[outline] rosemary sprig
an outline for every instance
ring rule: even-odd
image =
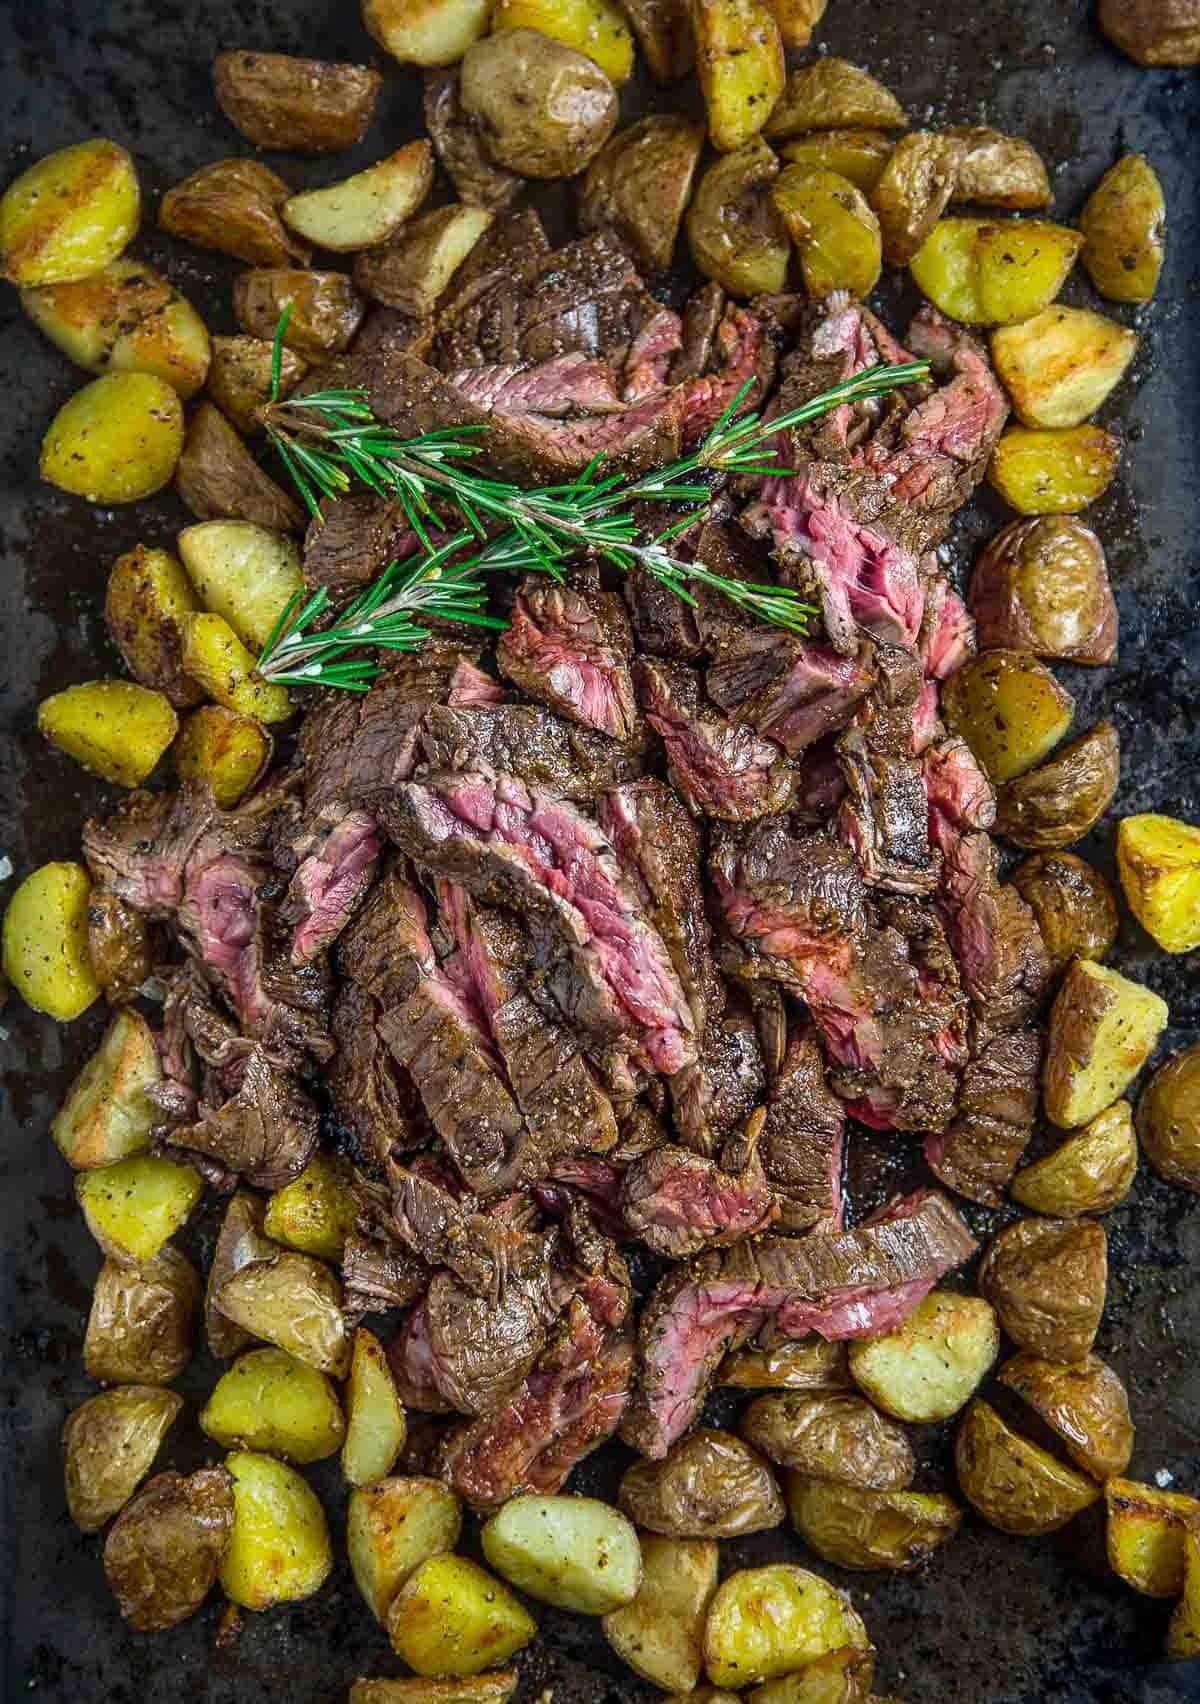
[[[331,389],[280,402],[278,395],[283,340],[289,316],[286,309],[276,331],[271,400],[263,415],[268,435],[315,518],[322,499],[342,497],[356,482],[400,502],[422,552],[390,566],[324,631],[311,630],[330,605],[327,591],[293,599],[261,652],[259,674],[278,683],[328,685],[362,691],[378,671],[369,658],[346,655],[370,647],[415,651],[429,635],[416,618],[422,613],[502,630],[505,624],[485,614],[489,574],[539,571],[560,578],[567,561],[588,550],[624,572],[640,566],[686,602],[695,604],[695,589],[708,586],[757,619],[803,635],[814,612],[791,588],[733,580],[670,553],[669,542],[711,504],[714,479],[731,475],[787,475],[769,441],[848,402],[881,395],[929,376],[925,363],[872,368],[790,412],[765,422],[759,412],[740,412],[752,385],[745,385],[695,452],[634,481],[604,471],[599,457],[573,481],[532,490],[484,475],[470,464],[482,453],[478,428],[461,428],[404,439],[375,418],[363,389]],[[677,505],[683,513],[651,540],[639,539],[634,505],[645,500]],[[430,530],[444,534],[444,520],[435,504],[460,516],[461,529],[434,545]]]

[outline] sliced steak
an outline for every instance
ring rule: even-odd
[[[188,862],[221,816],[206,785],[188,781],[173,792],[155,793],[133,790],[106,819],[90,818],[83,829],[83,853],[96,886],[110,891],[135,911],[150,917],[169,918],[181,903]]]
[[[796,1027],[790,1035],[781,1068],[770,1088],[760,1149],[764,1169],[779,1198],[781,1227],[800,1232],[819,1226],[836,1231],[842,1230],[843,1208],[841,1176],[845,1134],[845,1110],[842,1101],[827,1087],[824,1061],[814,1032]]]
[[[433,1381],[441,1397],[456,1411],[474,1416],[490,1413],[517,1389],[541,1352],[556,1312],[547,1280],[550,1258],[557,1239],[556,1231],[544,1239],[530,1239],[530,1257],[524,1268],[510,1275],[499,1298],[478,1296],[447,1270],[434,1275],[423,1307]],[[532,1244],[541,1241],[541,1253],[534,1252]]]
[[[334,943],[354,915],[375,879],[383,841],[373,817],[363,811],[352,811],[339,819],[317,849],[301,861],[293,876],[281,914],[282,920],[294,928],[291,945],[292,963],[307,964]]]
[[[710,1247],[727,1247],[749,1235],[766,1229],[777,1217],[778,1207],[758,1154],[758,1140],[765,1114],[758,1112],[751,1121],[748,1137],[722,1165],[683,1148],[667,1145],[634,1162],[625,1173],[621,1191],[621,1206],[628,1229],[655,1253],[679,1260]],[[726,1163],[732,1158],[739,1162],[736,1171]]]
[[[421,1298],[428,1287],[432,1274],[424,1263],[404,1251],[353,1231],[346,1239],[341,1258],[341,1269],[344,1288],[344,1309],[348,1323],[356,1323],[365,1314],[410,1306]]]
[[[365,589],[390,561],[407,559],[419,545],[400,502],[389,502],[368,491],[324,502],[320,519],[311,520],[304,540],[303,567],[305,582],[311,589],[326,588],[336,600]]]
[[[549,420],[573,415],[622,414],[629,398],[619,393],[613,367],[606,361],[594,359],[575,351],[528,368],[519,362],[464,367],[446,375],[465,401],[493,415],[519,415],[534,412]]]
[[[530,696],[566,718],[614,739],[629,740],[637,735],[637,709],[628,660],[632,652],[632,634],[620,599],[595,584],[567,586],[532,576],[524,581],[514,604],[510,626],[497,643],[497,659],[502,673]]]
[[[803,641],[790,634],[759,625],[744,630],[706,671],[706,686],[709,696],[732,716],[779,743],[794,757],[830,734],[844,729],[869,689],[873,678],[867,650],[843,656],[829,647]]]
[[[642,657],[634,667],[638,696],[649,723],[663,741],[674,786],[695,813],[740,823],[785,810],[794,784],[793,771],[780,747],[710,708],[701,707],[698,677],[683,665],[654,662]]]
[[[452,708],[469,708],[498,705],[504,702],[508,696],[502,684],[479,668],[468,658],[464,656],[456,664],[447,695],[447,705]]]
[[[317,1108],[293,1078],[270,1062],[264,1049],[254,1046],[242,1059],[225,1067],[226,1085],[236,1084],[223,1104],[192,1123],[171,1130],[171,1145],[205,1156],[258,1189],[279,1190],[301,1173],[316,1151],[319,1133]]]
[[[712,1156],[762,1101],[766,1087],[766,1072],[757,1022],[751,1009],[733,1004],[711,1017],[705,1031],[699,1059],[676,1074],[670,1082],[674,1119],[679,1136],[688,1148],[701,1155]]]
[[[383,1008],[366,990],[347,980],[339,989],[331,1025],[338,1050],[325,1071],[335,1120],[352,1137],[358,1156],[381,1165],[393,1156],[410,1152],[429,1138],[429,1125],[411,1081],[400,1069],[378,1031],[378,1020]]]
[[[598,793],[638,774],[641,766],[640,754],[625,741],[613,739],[563,719],[541,706],[511,703],[476,703],[459,707],[435,707],[426,714],[421,736],[421,753],[431,769],[513,774],[531,788],[547,791],[579,804],[591,804]]]
[[[963,1074],[956,1117],[946,1130],[926,1138],[925,1157],[935,1175],[958,1194],[990,1206],[1002,1206],[1005,1191],[1029,1142],[1037,1112],[1042,1046],[1042,1035],[1032,1028],[995,1036],[967,1066]]]

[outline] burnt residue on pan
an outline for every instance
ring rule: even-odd
[[[1200,453],[1195,426],[1200,350],[1193,323],[1200,252],[1194,179],[1200,79],[1181,71],[1142,72],[1102,43],[1082,6],[1023,0],[831,0],[819,46],[868,66],[899,92],[915,124],[990,122],[1028,136],[1053,165],[1057,213],[1072,218],[1102,171],[1125,149],[1147,152],[1164,180],[1171,222],[1164,284],[1154,308],[1127,314],[1144,339],[1132,375],[1105,414],[1129,442],[1123,477],[1089,518],[1107,546],[1122,617],[1121,657],[1112,669],[1070,671],[1081,727],[1106,714],[1119,724],[1124,754],[1119,810],[1157,808],[1200,820]],[[316,1600],[257,1617],[217,1646],[218,1601],[172,1634],[134,1635],[120,1622],[102,1576],[99,1539],[80,1536],[65,1511],[57,1437],[67,1411],[91,1392],[79,1358],[88,1295],[100,1258],[80,1220],[67,1212],[70,1180],[46,1133],[51,1109],[101,1029],[96,1012],[62,1031],[10,1000],[0,1015],[3,1082],[0,1208],[0,1670],[2,1695],[96,1704],[164,1704],[188,1695],[209,1704],[340,1704],[355,1675],[399,1671],[343,1565]],[[4,182],[33,157],[96,132],[120,139],[137,154],[149,210],[138,252],[167,268],[217,332],[231,330],[231,265],[159,240],[152,223],[159,191],[202,163],[247,151],[213,104],[207,67],[217,49],[242,46],[379,62],[351,4],[317,0],[42,0],[0,8],[0,108],[4,113]],[[877,1691],[943,1704],[1111,1704],[1200,1698],[1198,1667],[1158,1662],[1168,1606],[1135,1596],[1105,1571],[1102,1523],[1093,1510],[1059,1536],[1034,1543],[1006,1538],[968,1517],[961,1537],[916,1576],[833,1576],[854,1595],[879,1650]],[[37,484],[40,432],[80,377],[35,332],[6,288],[0,297],[0,615],[5,651],[0,769],[0,849],[20,876],[45,859],[76,856],[81,818],[107,794],[36,736],[35,702],[63,685],[119,669],[100,619],[106,570],[133,543],[168,544],[186,516],[171,496],[129,511],[95,511]],[[1200,1490],[1200,1205],[1143,1171],[1134,1198],[1108,1216],[1114,1277],[1098,1348],[1126,1378],[1138,1427],[1134,1475],[1167,1471],[1180,1489]],[[596,1623],[546,1610],[538,1644],[522,1658],[523,1702],[553,1687],[555,1704],[614,1704],[651,1697],[612,1656]],[[295,187],[327,181],[397,145],[420,128],[418,80],[387,66],[387,92],[371,135],[352,155],[324,163],[270,160]],[[1168,961],[1127,918],[1115,962],[1171,1000],[1175,1045],[1200,1027],[1200,955]],[[863,1207],[901,1185],[913,1157],[900,1139],[865,1138],[855,1151],[850,1188]],[[784,1530],[723,1546],[723,1567],[805,1557]],[[959,522],[952,542],[960,567],[1005,516],[985,492]],[[186,1469],[210,1456],[189,1404],[162,1461]],[[585,1465],[578,1488],[611,1495],[627,1455],[614,1445]],[[919,1435],[924,1484],[949,1483],[945,1428]],[[345,1510],[335,1462],[311,1474],[338,1533]],[[555,238],[569,230],[570,191],[553,185],[539,201]],[[199,1353],[181,1387],[192,1398],[210,1388],[216,1369]],[[1103,831],[1081,850],[1111,870],[1111,836]],[[657,97],[638,83],[624,95],[630,117]],[[212,1225],[201,1217],[194,1252],[205,1252]]]

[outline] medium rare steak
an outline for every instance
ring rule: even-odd
[[[821,1226],[834,1231],[842,1230],[843,1206],[841,1177],[846,1119],[844,1104],[827,1086],[824,1062],[815,1033],[798,1027],[790,1034],[780,1071],[770,1087],[759,1149],[764,1169],[779,1201],[780,1226],[794,1232]]]
[[[379,1242],[353,1230],[346,1238],[341,1258],[341,1266],[344,1289],[344,1310],[348,1323],[356,1323],[365,1314],[392,1308],[407,1307],[418,1301],[428,1287],[432,1273],[423,1262],[399,1249]]]
[[[678,1260],[712,1247],[726,1247],[768,1227],[777,1217],[778,1207],[758,1153],[758,1143],[765,1114],[760,1110],[750,1121],[745,1139],[736,1139],[719,1164],[687,1149],[666,1145],[636,1161],[626,1170],[621,1189],[621,1207],[626,1225],[651,1251]]]
[[[706,673],[707,694],[733,717],[779,743],[791,756],[797,756],[822,739],[846,727],[854,711],[869,690],[873,677],[867,649],[843,657],[830,647],[803,641],[781,630],[759,625],[747,628],[728,644]]]
[[[399,1067],[377,1029],[382,1007],[366,990],[347,980],[339,990],[333,1012],[332,1033],[338,1049],[324,1073],[336,1122],[351,1135],[360,1165],[383,1164],[395,1154],[408,1153],[428,1139],[430,1128],[411,1080]]]
[[[639,774],[641,757],[627,742],[606,737],[537,705],[475,701],[468,705],[431,708],[425,717],[421,735],[421,755],[431,769],[513,774],[531,788],[548,791],[578,804],[591,804],[598,792]]]
[[[513,608],[510,627],[499,638],[496,657],[502,673],[518,687],[565,718],[617,740],[631,740],[639,735],[637,709],[628,660],[632,652],[632,634],[621,600],[592,581],[567,585],[531,576],[522,583]]]
[[[995,1036],[964,1069],[956,1116],[945,1131],[926,1137],[925,1158],[934,1174],[959,1194],[993,1207],[1003,1205],[1005,1191],[1028,1144],[1037,1112],[1042,1046],[1040,1032],[1028,1028]]]
[[[794,774],[781,747],[701,704],[699,679],[684,665],[642,660],[634,666],[638,697],[649,723],[664,743],[672,783],[695,813],[741,823],[786,810],[794,785]]]
[[[293,964],[309,963],[333,943],[350,921],[375,879],[383,841],[373,817],[360,809],[340,816],[313,852],[298,865],[281,912],[282,920],[295,927],[290,950]]]
[[[318,1140],[317,1107],[294,1079],[271,1062],[264,1049],[255,1045],[243,1058],[226,1067],[225,1080],[230,1096],[219,1106],[203,1113],[196,1122],[171,1129],[170,1144],[213,1159],[226,1172],[235,1174],[256,1188],[278,1190],[298,1176],[312,1159]]]
[[[670,1084],[675,1126],[684,1145],[699,1154],[712,1156],[762,1101],[766,1085],[766,1073],[757,1020],[745,1002],[732,1003],[709,1019],[698,1060],[675,1075]]]

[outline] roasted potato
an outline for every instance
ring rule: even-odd
[[[738,149],[761,131],[784,90],[786,71],[782,38],[773,13],[764,0],[688,0],[696,53],[696,71],[707,109],[709,135],[714,147],[723,153]]]
[[[101,992],[89,954],[88,917],[91,883],[84,866],[70,862],[51,862],[32,872],[14,891],[5,912],[3,924],[3,972],[31,1008],[61,1021],[70,1021],[85,1012]]]
[[[1200,1044],[1196,1044],[1171,1058],[1154,1074],[1138,1102],[1137,1131],[1150,1164],[1165,1180],[1200,1192]]]
[[[395,1477],[353,1490],[349,1501],[347,1517],[347,1546],[351,1567],[360,1592],[377,1620],[383,1623],[398,1591],[423,1563],[433,1556],[454,1550],[462,1529],[462,1508],[455,1494],[439,1480],[419,1477]]]
[[[182,1408],[184,1400],[172,1391],[150,1386],[122,1385],[90,1398],[72,1412],[65,1423],[62,1435],[66,1497],[71,1516],[84,1532],[96,1532],[124,1506],[151,1467],[163,1439]]]
[[[535,1598],[581,1614],[606,1615],[634,1600],[641,1582],[641,1556],[636,1533],[626,1517],[602,1501],[586,1497],[525,1495],[511,1499],[483,1526],[481,1541],[485,1559],[503,1578]]]
[[[1100,820],[1111,803],[1120,780],[1120,745],[1116,728],[1110,722],[1102,722],[1067,745],[1037,769],[1008,782],[997,789],[997,812],[993,832],[1028,850],[1058,849],[1071,845],[1085,836]]]
[[[694,46],[687,0],[620,0],[653,77],[660,83],[674,82],[688,75],[694,64]]]
[[[1032,769],[1057,746],[1073,721],[1074,701],[1049,670],[1030,653],[998,649],[974,655],[942,687],[942,711],[950,731],[962,736],[993,783],[1004,783]]]
[[[263,1233],[264,1205],[261,1199],[246,1189],[239,1189],[232,1197],[224,1215],[209,1267],[205,1296],[205,1327],[210,1354],[219,1359],[228,1359],[253,1341],[252,1336],[221,1313],[215,1302],[216,1293],[229,1275],[252,1261],[269,1258],[277,1248]]]
[[[846,1345],[841,1342],[830,1342],[815,1334],[807,1338],[782,1342],[768,1349],[748,1348],[736,1351],[721,1364],[718,1383],[749,1389],[781,1389],[815,1391],[831,1391],[849,1388],[849,1379],[846,1366]]]
[[[197,680],[218,703],[241,714],[269,723],[285,721],[293,714],[293,707],[286,688],[256,676],[256,661],[224,618],[209,612],[186,616],[183,625],[183,663],[185,672]]]
[[[319,247],[336,252],[354,252],[389,240],[424,203],[433,184],[434,160],[432,144],[425,138],[407,144],[378,163],[337,183],[291,196],[280,209],[284,222],[301,237]]]
[[[142,1152],[104,1168],[81,1173],[76,1180],[76,1193],[89,1229],[104,1253],[118,1262],[145,1262],[154,1259],[170,1236],[187,1220],[203,1192],[203,1182],[194,1167],[157,1155]]]
[[[1049,1044],[1043,1080],[1043,1097],[1046,1114],[1061,1127],[1069,1130],[1088,1123],[1122,1094],[1151,1054],[1169,1017],[1167,1004],[1153,992],[1092,961],[1077,959],[1070,965],[1054,1003],[1049,1024]]]
[[[391,244],[360,255],[355,268],[355,282],[365,295],[419,319],[431,315],[453,276],[493,221],[494,214],[485,209],[459,203],[441,207],[412,221]]]
[[[980,649],[1006,648],[1088,664],[1109,663],[1117,653],[1118,615],[1108,576],[1104,550],[1095,534],[1073,516],[1048,515],[1008,524],[988,545],[977,562],[969,593]]]
[[[672,1538],[647,1534],[641,1536],[642,1580],[636,1598],[604,1618],[604,1631],[615,1652],[641,1678],[661,1688],[690,1692],[699,1682],[703,1659],[703,1636],[708,1607],[717,1586],[719,1548],[713,1540]]]
[[[1182,1595],[1172,1614],[1166,1641],[1166,1654],[1170,1659],[1193,1659],[1200,1655],[1200,1521],[1186,1525],[1184,1533],[1184,1581]]]
[[[177,558],[167,551],[139,545],[116,559],[108,579],[105,604],[105,619],[109,634],[136,680],[145,687],[162,693],[176,709],[187,709],[202,701],[203,691],[183,673],[181,662],[181,617],[197,608],[190,584]]]
[[[1094,1479],[1103,1482],[1126,1471],[1135,1439],[1125,1389],[1118,1375],[1095,1355],[1089,1355],[1080,1365],[1068,1367],[1027,1352],[1011,1358],[998,1372],[999,1382],[1022,1398],[1061,1440],[1072,1461]]]
[[[503,1663],[527,1645],[536,1633],[536,1624],[518,1598],[505,1585],[468,1558],[440,1553],[423,1562],[403,1585],[388,1609],[387,1625],[394,1651],[418,1674],[437,1676],[472,1675]]]
[[[376,70],[364,66],[243,50],[218,53],[213,62],[213,81],[217,102],[231,123],[249,142],[266,149],[314,155],[344,151],[362,140],[373,117],[383,79]]]
[[[307,264],[311,251],[288,232],[279,215],[291,192],[281,177],[257,160],[227,159],[201,168],[163,195],[158,219],[163,231],[204,248],[216,250],[253,266],[272,267]]]
[[[496,212],[509,207],[523,186],[522,178],[494,164],[487,153],[476,125],[463,111],[460,96],[460,75],[457,69],[432,69],[425,73],[424,113],[426,126],[439,160],[454,186],[460,201]]]
[[[919,252],[950,200],[966,153],[966,143],[950,134],[915,130],[898,140],[871,192],[871,204],[879,219],[884,257],[893,265],[905,265]]]
[[[1084,1213],[1103,1212],[1125,1199],[1133,1183],[1137,1166],[1137,1148],[1130,1105],[1122,1100],[1103,1111],[1049,1155],[1018,1172],[1010,1188],[1014,1198],[1033,1211],[1063,1219]]]
[[[687,235],[692,258],[699,271],[736,296],[745,297],[782,290],[786,283],[791,249],[787,230],[771,198],[771,187],[780,170],[778,159],[761,139],[754,139],[738,150],[716,161],[701,177],[687,214]]]
[[[79,1170],[102,1168],[148,1148],[151,1129],[162,1121],[162,1114],[148,1097],[148,1091],[161,1081],[162,1071],[154,1035],[142,1014],[127,1008],[115,1013],[97,1050],[80,1072],[52,1123],[51,1134],[69,1164]]]
[[[1142,154],[1127,154],[1104,175],[1085,207],[1079,222],[1085,238],[1081,259],[1099,293],[1112,300],[1137,303],[1151,300],[1156,290],[1165,254],[1166,210],[1161,184],[1153,168]]]
[[[351,1347],[343,1316],[341,1286],[327,1266],[310,1256],[283,1250],[266,1259],[251,1261],[230,1273],[214,1296],[214,1303],[224,1315],[256,1337],[280,1348],[316,1369],[341,1379],[349,1370]]]
[[[133,999],[152,971],[152,937],[147,919],[112,891],[92,892],[87,909],[88,948],[95,977],[109,1004],[115,1006]]]
[[[791,1672],[832,1652],[849,1647],[864,1651],[871,1649],[864,1625],[846,1595],[806,1569],[785,1564],[736,1571],[721,1584],[712,1602],[705,1630],[704,1653],[708,1678],[717,1686],[738,1689]]]
[[[983,1518],[1002,1531],[1020,1536],[1038,1536],[1058,1530],[1098,1499],[1102,1493],[1095,1481],[1064,1465],[1038,1445],[1012,1431],[996,1411],[978,1397],[971,1402],[959,1426],[955,1446],[955,1460],[960,1489]]]
[[[324,1512],[313,1490],[295,1469],[263,1453],[235,1452],[227,1456],[224,1466],[233,1478],[234,1518],[231,1534],[218,1571],[222,1588],[233,1603],[254,1611],[311,1597],[323,1585],[333,1566],[332,1549]]]
[[[594,61],[617,87],[628,81],[634,66],[634,40],[624,15],[612,0],[493,0],[490,28],[493,32],[514,28],[527,28],[537,30],[579,51]]]
[[[727,1690],[705,1685],[685,1694],[673,1694],[663,1704],[738,1704],[739,1695]]]
[[[904,128],[908,119],[892,93],[868,73],[846,61],[830,56],[823,56],[790,74],[783,94],[771,113],[764,132],[770,138],[789,138],[808,131],[865,128],[888,131]]]
[[[1200,827],[1156,813],[1139,813],[1122,818],[1117,833],[1117,865],[1125,897],[1136,918],[1164,951],[1186,954],[1200,944]]]
[[[127,371],[149,373],[166,381],[186,400],[204,386],[212,353],[208,331],[191,305],[167,280],[142,263],[119,259],[84,279],[68,283],[45,285],[21,292],[22,306],[39,329],[74,362],[92,373]]]
[[[1200,1529],[1200,1501],[1193,1497],[1120,1478],[1109,1478],[1104,1487],[1107,1515],[1107,1549],[1110,1566],[1126,1583],[1145,1595],[1168,1598],[1178,1596],[1184,1588],[1185,1532]]]
[[[777,23],[785,49],[800,49],[809,45],[815,27],[825,14],[828,0],[770,0],[770,9]]]
[[[265,773],[273,753],[273,743],[269,734],[260,722],[220,706],[206,705],[192,712],[183,723],[173,748],[176,770],[182,780],[196,778],[205,780],[211,788],[216,805],[223,810],[232,809]]]
[[[361,1487],[380,1481],[390,1473],[407,1439],[406,1419],[385,1352],[373,1333],[361,1326],[355,1331],[350,1369],[345,1394],[347,1427],[342,1456],[343,1475],[352,1486]]]
[[[153,1259],[133,1266],[106,1259],[95,1283],[83,1348],[84,1365],[90,1376],[103,1383],[153,1385],[168,1384],[182,1373],[192,1355],[194,1324],[201,1293],[200,1278],[189,1260],[168,1242]]]
[[[207,381],[207,391],[223,414],[242,435],[251,437],[263,429],[259,411],[271,400],[273,346],[269,341],[243,335],[217,338],[212,339],[212,358]],[[281,350],[279,400],[285,400],[309,371],[308,363],[291,349]]]
[[[787,1483],[788,1507],[795,1530],[809,1548],[824,1560],[852,1570],[885,1569],[903,1571],[915,1569],[958,1532],[963,1513],[949,1496],[900,1490],[872,1490],[862,1486],[792,1472]]]
[[[479,127],[487,151],[496,164],[527,177],[539,179],[575,176],[585,169],[611,134],[618,119],[618,101],[610,79],[588,56],[535,30],[512,29],[485,38],[469,48],[462,61],[460,95],[463,110]]]
[[[1074,513],[1100,498],[1114,479],[1120,460],[1120,441],[1111,434],[1092,424],[1071,428],[1044,430],[1018,426],[1007,428],[994,448],[987,476],[993,487],[1017,513],[1036,515]]]
[[[948,1419],[962,1408],[990,1370],[999,1351],[999,1330],[993,1309],[982,1298],[935,1290],[911,1312],[902,1325],[892,1333],[853,1342],[849,1348],[850,1375],[876,1406],[898,1419],[915,1423],[928,1423]],[[876,1483],[863,1477],[858,1482],[869,1487]]]
[[[762,1684],[748,1694],[752,1704],[886,1704],[872,1696],[871,1687],[874,1666],[873,1653],[850,1648],[830,1653],[796,1672]]]
[[[509,1704],[517,1688],[518,1676],[514,1669],[480,1675],[438,1679],[415,1677],[400,1679],[358,1679],[350,1687],[348,1704]]]
[[[877,283],[881,268],[881,241],[879,221],[863,193],[848,180],[827,169],[793,164],[783,170],[772,187],[772,200],[797,250],[808,296],[819,299],[841,289],[866,297]]]
[[[580,184],[578,222],[583,231],[612,228],[632,244],[643,267],[650,272],[665,272],[671,264],[679,229],[691,195],[696,166],[704,144],[705,130],[700,123],[672,113],[647,116],[615,133],[596,156]]]
[[[978,1273],[978,1288],[992,1303],[1008,1336],[1020,1347],[1054,1361],[1071,1364],[1083,1361],[1091,1350],[1103,1310],[1107,1283],[1107,1239],[1101,1226],[1090,1220],[1066,1221],[1026,1217],[1006,1227],[994,1239],[985,1254]]]
[[[104,779],[130,787],[136,787],[150,775],[178,731],[178,718],[166,695],[124,680],[101,680],[71,686],[42,701],[38,708],[38,729],[49,742]]]
[[[1055,976],[1075,957],[1103,962],[1118,936],[1119,919],[1115,898],[1108,882],[1097,870],[1073,853],[1062,851],[1037,853],[1024,861],[1011,876],[1012,884],[1033,912]]]
[[[336,1261],[341,1258],[346,1237],[354,1227],[357,1211],[353,1190],[354,1172],[349,1162],[340,1156],[319,1153],[294,1180],[273,1194],[268,1202],[264,1227],[266,1234],[277,1243],[325,1260]]]
[[[126,150],[114,142],[97,138],[55,151],[36,162],[13,181],[0,199],[0,275],[20,288],[70,282],[90,276],[117,258],[136,232],[140,215],[140,190],[134,161]]]
[[[1200,11],[1195,0],[1099,0],[1098,19],[1101,29],[1116,46],[1142,66],[1191,65],[1200,62]]]
[[[779,150],[785,160],[798,165],[831,171],[848,180],[865,194],[872,190],[880,175],[894,146],[894,138],[881,130],[857,129],[838,129],[804,134],[785,144]]]
[[[988,127],[951,127],[946,134],[963,142],[966,150],[960,164],[951,200],[972,202],[1000,207],[1015,211],[1045,208],[1051,204],[1052,193],[1045,165],[1033,146],[1022,138],[1012,136]]]
[[[269,1348],[246,1352],[219,1379],[199,1417],[200,1427],[224,1449],[249,1449],[280,1456],[302,1465],[324,1459],[340,1449],[345,1435],[345,1423],[335,1387],[325,1375],[279,1349]]]
[[[849,1394],[788,1393],[759,1397],[742,1415],[738,1426],[744,1436],[774,1462],[811,1477],[881,1489],[897,1489],[909,1486],[916,1470],[912,1450],[902,1430],[859,1397]]]
[[[269,527],[244,520],[216,520],[185,528],[178,536],[179,553],[202,607],[222,616],[249,648],[262,649],[290,600],[305,589],[299,553],[289,538]]]
[[[278,485],[259,465],[216,406],[206,401],[193,413],[176,471],[176,488],[185,505],[202,520],[228,519],[279,532],[300,532],[305,524],[305,512],[299,503]]]
[[[1094,413],[1118,384],[1137,351],[1137,335],[1104,316],[1088,310],[1056,304],[1018,324],[1000,327],[991,336],[993,365],[1010,396],[1018,418],[1030,427],[1060,428],[1077,426]]]
[[[280,316],[289,305],[291,312],[284,338],[285,345],[304,357],[318,360],[344,352],[359,329],[365,313],[365,304],[344,273],[278,268],[260,268],[241,274],[234,287],[234,309],[244,333],[264,341],[273,341]]]
[[[173,1471],[156,1475],[129,1501],[109,1533],[104,1548],[104,1570],[123,1619],[137,1631],[160,1631],[177,1625],[198,1611],[212,1588],[233,1527],[234,1503],[231,1475],[220,1467],[201,1470],[187,1477]]]
[[[994,220],[958,217],[938,220],[911,259],[911,274],[923,293],[947,315],[964,323],[1006,325],[1034,316],[1054,301],[1072,267],[1082,242],[1080,234],[1068,227],[1037,220]]]
[[[638,1527],[679,1539],[732,1537],[770,1529],[783,1521],[785,1512],[783,1499],[770,1468],[757,1451],[729,1432],[700,1427],[676,1444],[662,1461],[637,1461],[623,1474],[617,1504]]]
[[[42,442],[39,470],[43,479],[69,493],[105,505],[134,502],[158,492],[171,480],[184,445],[183,409],[177,392],[165,381],[148,373],[123,371],[98,378],[71,397],[56,414]]]
[[[489,0],[363,0],[362,11],[364,26],[379,45],[400,62],[432,67],[455,64],[488,31]]]

